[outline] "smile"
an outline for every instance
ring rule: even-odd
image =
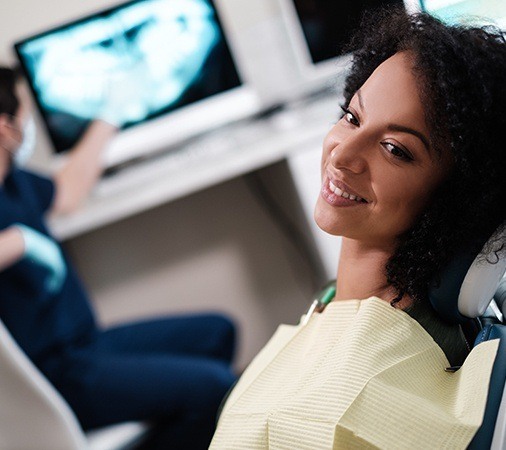
[[[335,185],[329,179],[329,190],[338,196],[355,201],[359,203],[366,203],[366,200],[362,198],[355,195],[349,193],[341,189]]]
[[[363,205],[369,203],[364,199],[345,191],[338,187],[328,178],[326,178],[322,186],[321,192],[321,196],[325,202],[334,207],[349,207]]]

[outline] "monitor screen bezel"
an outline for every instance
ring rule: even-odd
[[[278,0],[281,12],[293,51],[301,80],[303,84],[302,89],[310,89],[319,86],[327,81],[330,81],[338,77],[341,71],[347,67],[350,60],[350,56],[346,54],[316,63],[313,62],[310,50],[297,12],[293,0]]]
[[[413,14],[418,13],[423,11],[422,5],[420,0],[403,0],[404,5],[408,14]]]
[[[299,88],[301,92],[306,93],[310,92],[316,89],[325,89],[329,87],[336,87],[336,83],[345,76],[347,70],[350,66],[352,57],[351,53],[341,55],[319,62],[313,62],[308,42],[307,41],[293,0],[277,0],[295,58],[298,71],[301,81]],[[403,1],[406,8],[406,0]],[[418,0],[409,0],[415,2]]]
[[[257,113],[261,108],[259,97],[251,85],[245,81],[234,46],[230,41],[228,26],[222,16],[218,0],[208,0],[212,7],[226,48],[230,55],[239,80],[239,85],[168,112],[153,115],[148,119],[124,128],[110,144],[105,153],[104,162],[105,167],[110,167],[132,159],[160,151],[189,137],[222,125],[234,120],[238,120]],[[70,150],[57,151],[48,121],[47,114],[32,83],[30,74],[20,48],[30,42],[81,24],[101,15],[108,15],[145,0],[130,0],[116,5],[87,13],[82,16],[51,27],[16,40],[12,46],[39,114],[50,143],[52,152],[56,158]],[[199,120],[189,123],[195,115],[200,118],[212,118],[206,122]],[[169,133],[161,128],[167,128],[173,132]],[[121,146],[125,146],[125,152],[121,151]],[[165,139],[163,143],[159,142],[160,138]]]

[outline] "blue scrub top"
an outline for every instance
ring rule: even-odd
[[[85,291],[71,265],[65,256],[67,267],[67,275],[61,291],[55,294],[49,294],[44,288],[46,269],[25,258],[0,273],[0,317],[17,342],[34,362],[41,362],[47,357],[67,346],[85,339],[96,330],[96,323]],[[13,167],[0,187],[0,229],[4,229],[15,223],[21,223],[51,237],[44,222],[44,215],[51,205],[55,190],[53,182],[38,175]]]

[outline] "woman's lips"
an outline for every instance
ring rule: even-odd
[[[364,200],[359,198],[355,199],[346,198],[341,195],[344,192],[338,187],[326,176],[322,187],[321,194],[322,198],[328,203],[333,206],[355,206],[364,205],[368,203]],[[346,191],[343,195],[347,195]]]

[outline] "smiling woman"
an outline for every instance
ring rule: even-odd
[[[418,182],[419,193],[411,212],[412,224],[397,224],[395,247],[386,264],[387,282],[395,294],[395,302],[407,297],[426,302],[428,285],[462,246],[491,235],[497,228],[496,239],[491,241],[488,252],[504,249],[500,227],[504,230],[506,189],[504,140],[506,96],[506,48],[504,33],[492,27],[471,28],[460,26],[447,26],[427,15],[412,16],[410,20],[405,20],[402,13],[385,12],[383,16],[379,15],[367,17],[350,47],[359,49],[354,55],[354,63],[345,85],[345,105],[348,112],[343,119],[362,132],[376,116],[389,120],[388,138],[382,137],[381,144],[396,157],[398,174],[389,178],[390,185],[404,201]],[[392,117],[399,108],[410,102],[418,104],[411,115]],[[387,89],[367,103],[372,80],[379,90]],[[396,63],[409,67],[403,83],[401,72],[393,70]],[[379,84],[388,82],[385,78],[391,79],[390,90]],[[398,126],[411,128],[411,134]],[[381,32],[371,33],[377,27]],[[412,94],[408,93],[410,82]],[[381,227],[382,221],[374,226]]]
[[[349,238],[376,248],[394,249],[398,236],[409,228],[430,199],[434,191],[448,172],[450,165],[449,157],[444,161],[433,156],[428,145],[428,133],[422,102],[418,94],[417,84],[413,71],[412,54],[402,51],[389,58],[378,67],[351,100],[343,116],[327,135],[323,147],[322,168],[323,188],[315,210],[315,220],[324,231]],[[341,206],[355,206],[342,210]],[[365,201],[357,201],[357,196]],[[343,198],[356,200],[351,202]]]
[[[504,136],[506,124],[506,41],[501,30],[449,26],[426,14],[409,16],[404,12],[387,10],[366,19],[351,46],[357,49],[346,83],[343,115],[324,138],[321,166],[321,191],[315,207],[315,221],[325,232],[343,237],[336,285],[323,296],[333,299],[321,313],[306,316],[299,326],[282,326],[243,375],[227,401],[211,449],[371,449],[466,448],[481,424],[492,365],[497,349],[497,340],[477,346],[472,350],[460,325],[446,323],[433,309],[429,300],[430,287],[450,260],[462,249],[473,248],[493,235],[482,257],[499,256],[505,251],[504,235],[506,190]],[[461,367],[457,374],[445,372],[448,365]]]

